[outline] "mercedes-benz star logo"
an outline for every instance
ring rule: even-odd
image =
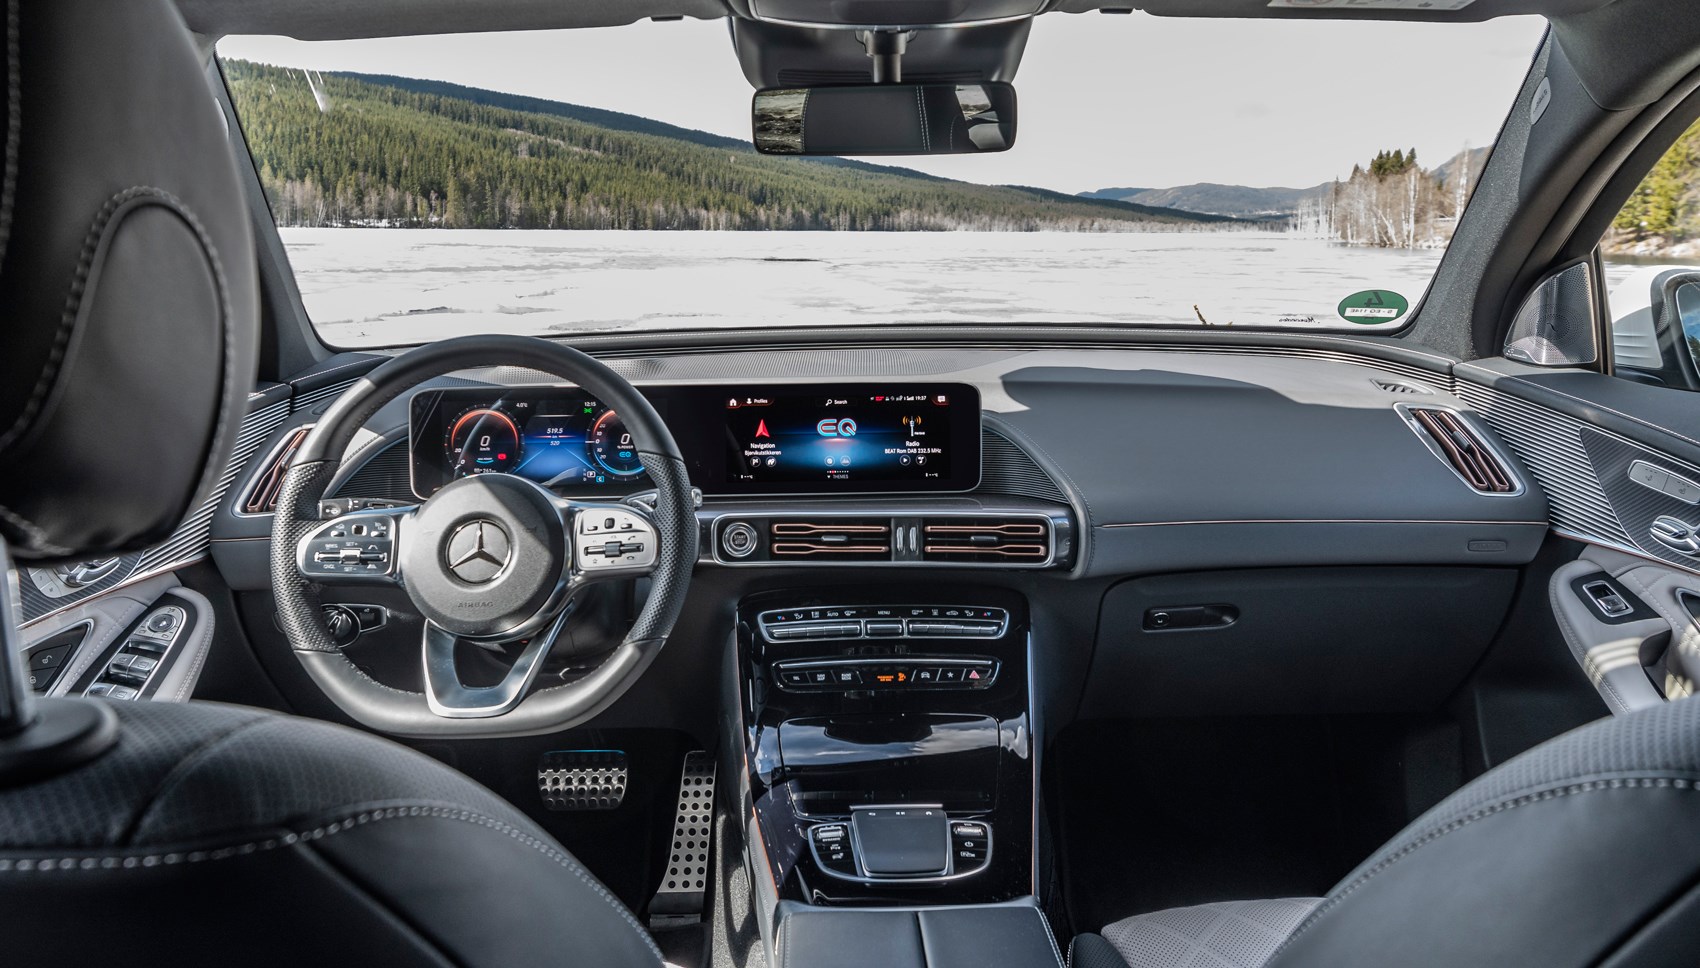
[[[472,584],[481,584],[493,580],[507,565],[511,552],[509,536],[499,525],[492,521],[480,519],[465,523],[452,534],[445,549],[445,557],[450,571],[462,580]]]

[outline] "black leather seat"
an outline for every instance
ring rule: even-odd
[[[31,701],[17,683],[7,580],[0,574],[0,965],[358,965],[507,966],[557,964],[658,967],[661,956],[630,912],[545,833],[499,798],[441,764],[382,739],[332,725],[220,705]],[[223,466],[254,376],[258,323],[253,237],[230,143],[193,42],[168,0],[8,2],[0,136],[6,140],[0,187],[0,501],[0,573],[8,556],[43,564],[150,546],[200,503]],[[35,739],[69,721],[89,727],[54,760]]]
[[[1328,966],[1532,968],[1691,966],[1700,962],[1700,702],[1688,699],[1587,725],[1492,769],[1422,816],[1321,898],[1230,902],[1137,915],[1076,938],[1070,958],[1076,968],[1321,968]]]

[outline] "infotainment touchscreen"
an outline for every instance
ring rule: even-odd
[[[959,453],[953,417],[963,411],[978,415],[977,394],[969,387],[943,388],[860,387],[729,395],[722,403],[723,421],[732,452],[728,454],[727,482],[749,486],[809,484],[834,485],[949,482],[956,480],[957,465],[979,455]]]
[[[674,435],[694,485],[708,494],[834,494],[966,491],[978,485],[980,468],[980,401],[975,387],[961,384],[825,384],[648,386],[641,389]],[[520,475],[564,495],[619,495],[651,486],[638,449],[619,414],[587,392],[573,387],[473,387],[419,390],[411,401],[409,453],[413,490],[423,499],[455,479],[489,473]]]

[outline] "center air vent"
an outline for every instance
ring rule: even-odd
[[[889,519],[841,519],[828,518],[817,521],[789,519],[771,521],[769,525],[769,556],[775,560],[839,561],[879,561],[891,559],[891,523]]]
[[[1455,473],[1476,491],[1487,494],[1508,494],[1518,490],[1517,483],[1502,460],[1484,441],[1481,435],[1458,414],[1450,410],[1426,407],[1403,407],[1402,411],[1415,429],[1429,441],[1433,449],[1450,464]]]
[[[275,448],[254,478],[240,505],[241,512],[250,515],[274,513],[285,474],[292,458],[312,428],[310,424],[290,431],[279,446]]]
[[[1049,523],[1040,519],[1018,518],[926,518],[923,522],[921,539],[923,560],[996,564],[1036,564],[1045,562],[1052,556]]]

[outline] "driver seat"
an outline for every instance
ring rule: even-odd
[[[648,935],[616,898],[536,825],[492,793],[433,760],[385,740],[334,725],[224,705],[32,699],[18,670],[7,550],[34,565],[81,559],[153,546],[207,496],[225,463],[253,380],[259,327],[254,243],[227,127],[209,88],[195,44],[169,0],[56,0],[50,4],[7,0],[0,203],[0,514],[0,950],[7,965],[81,964],[514,966],[556,963],[657,968],[662,958]]]

